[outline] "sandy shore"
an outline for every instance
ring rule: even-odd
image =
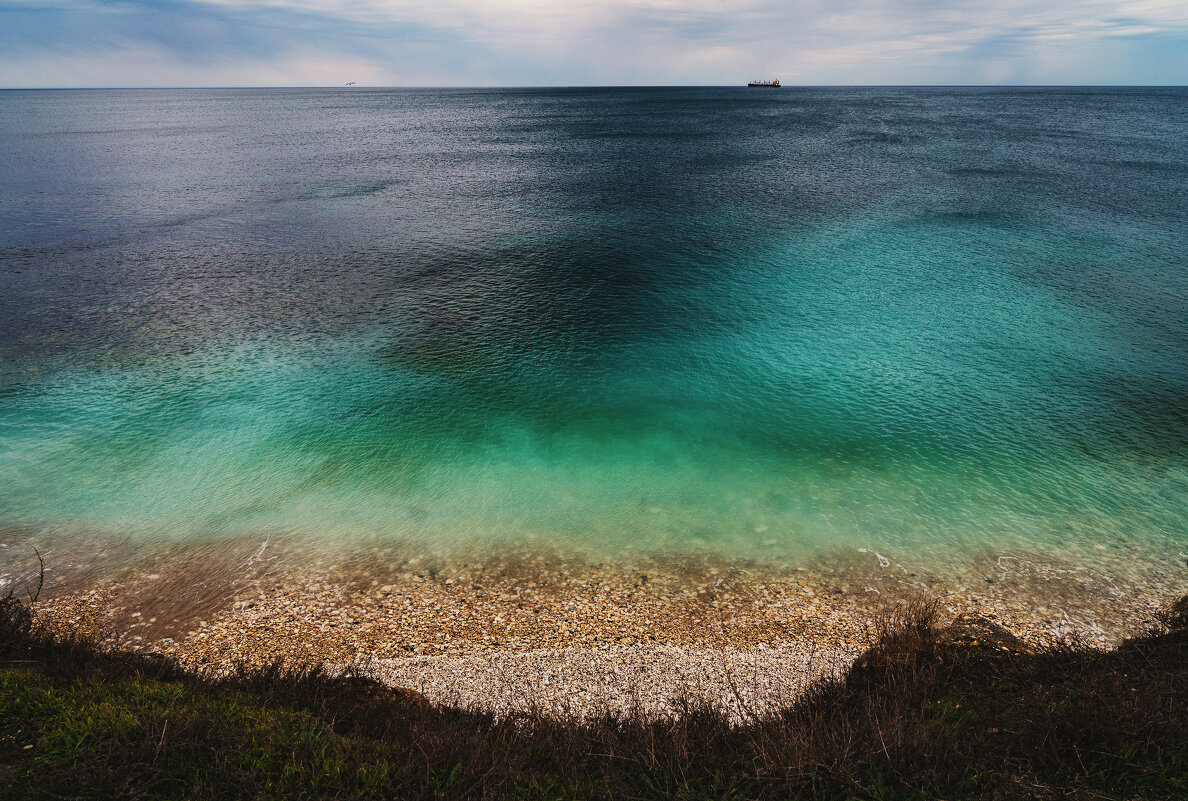
[[[743,717],[785,702],[814,677],[846,666],[869,642],[873,616],[910,597],[931,597],[946,616],[970,612],[995,620],[1035,645],[1072,635],[1105,646],[1146,625],[1160,606],[1184,591],[1173,570],[1125,578],[1100,570],[1053,565],[1014,554],[972,563],[965,576],[929,577],[872,552],[833,554],[802,566],[777,568],[715,559],[648,560],[603,565],[576,557],[504,554],[476,560],[420,558],[385,549],[313,557],[262,541],[164,550],[119,570],[61,569],[53,573],[38,613],[50,627],[96,635],[114,647],[167,654],[195,668],[216,672],[237,664],[265,664],[276,660],[360,665],[377,678],[421,692],[432,700],[505,712],[532,707],[566,715],[637,709],[659,714],[687,702],[718,704]]]

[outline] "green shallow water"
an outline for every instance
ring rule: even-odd
[[[0,527],[41,536],[129,537],[146,547],[232,538],[291,537],[328,546],[382,541],[437,555],[496,547],[581,549],[592,556],[711,554],[787,565],[833,550],[875,549],[925,567],[1007,550],[1073,560],[1121,553],[1138,567],[1171,564],[1188,548],[1188,273],[1182,256],[1185,94],[826,90],[760,98],[729,90],[583,92],[178,93],[3,96],[9,130],[3,200],[19,211],[5,223],[0,392]]]

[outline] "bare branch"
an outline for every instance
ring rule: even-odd
[[[44,560],[38,549],[35,546],[34,550],[39,562],[39,577],[36,592],[29,594],[29,606],[32,607],[37,601],[40,595],[44,585],[44,581],[45,567]]]

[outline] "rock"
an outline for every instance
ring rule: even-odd
[[[960,613],[951,624],[940,632],[939,642],[944,645],[967,647],[989,647],[1004,651],[1029,653],[1031,650],[1027,645],[1006,628],[984,617],[971,613]]]

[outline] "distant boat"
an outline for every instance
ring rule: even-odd
[[[763,80],[748,82],[748,88],[781,88],[780,80],[776,79],[771,81],[761,81]]]

